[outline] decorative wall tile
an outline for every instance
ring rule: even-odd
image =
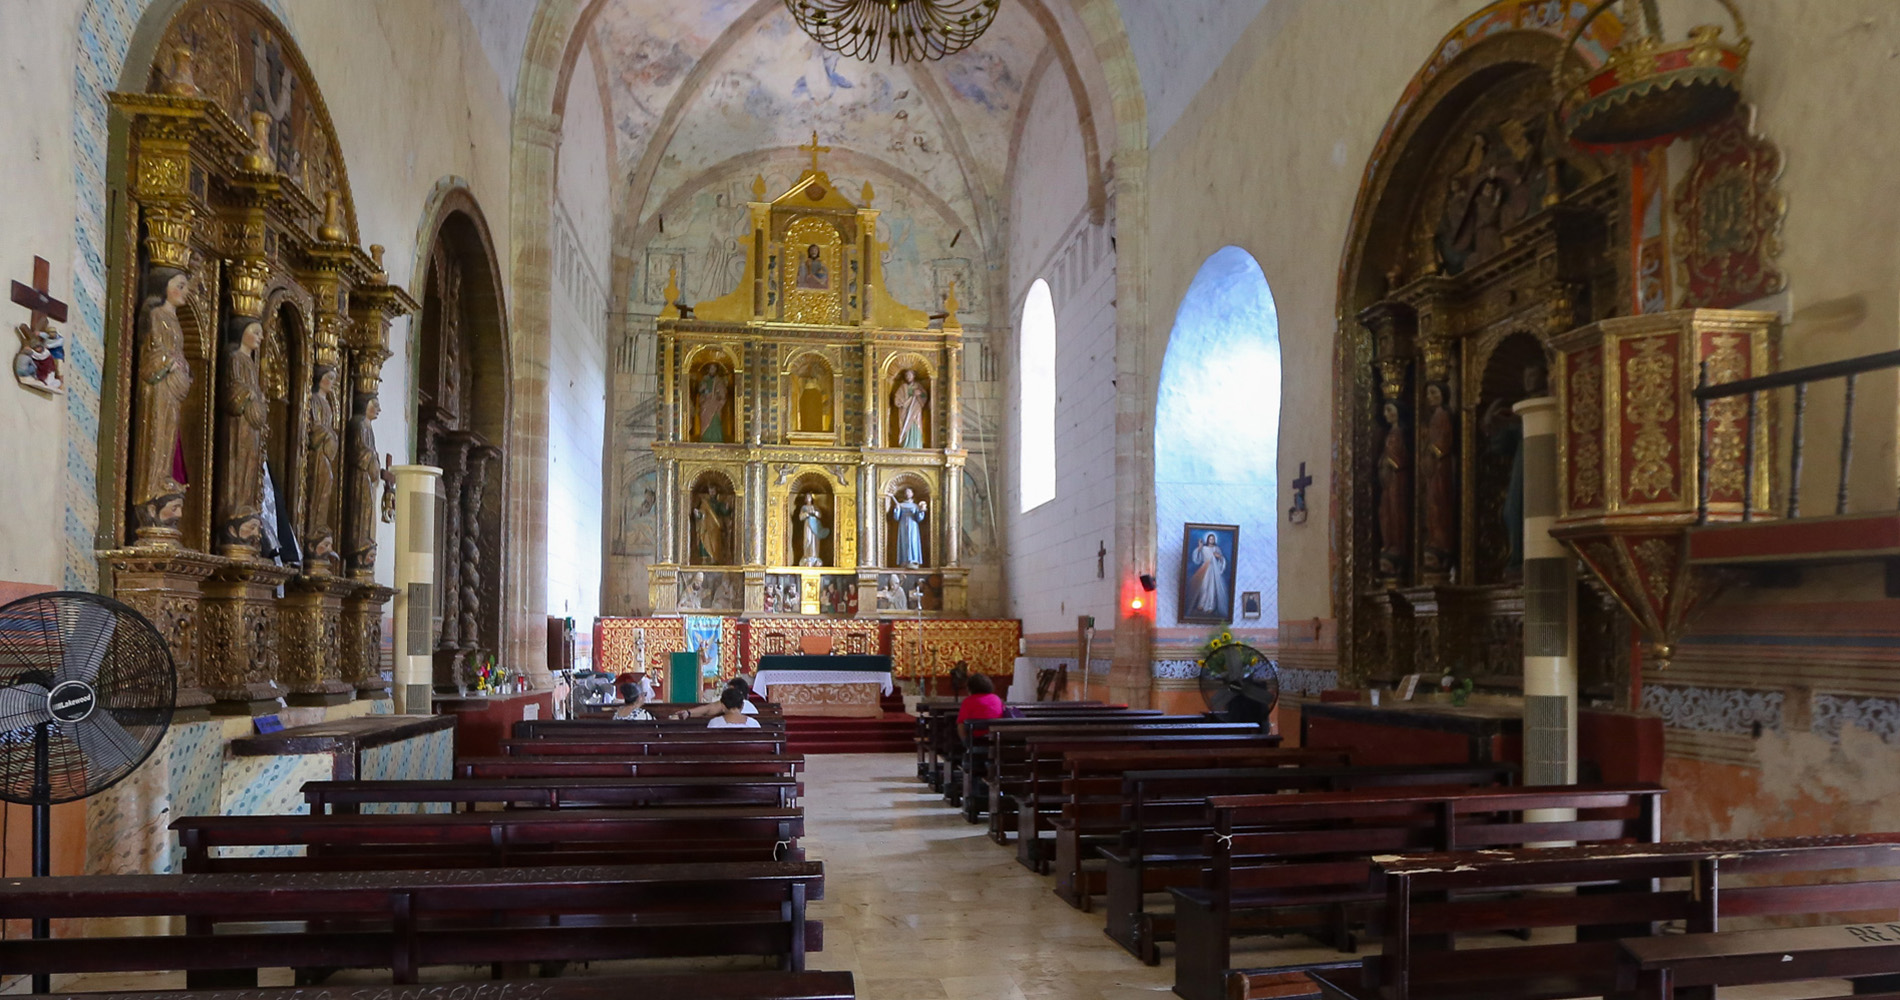
[[[1153,676],[1157,679],[1194,679],[1199,676],[1200,666],[1196,660],[1171,659],[1153,661]]]
[[[1730,688],[1685,687],[1650,685],[1643,691],[1643,709],[1662,715],[1665,727],[1710,732],[1752,735],[1758,723],[1764,730],[1779,731],[1781,727],[1784,693]]]
[[[1813,696],[1811,731],[1838,742],[1845,727],[1852,726],[1873,733],[1889,744],[1900,743],[1900,702],[1893,699],[1820,693]]]
[[[1317,698],[1323,691],[1337,688],[1339,684],[1338,671],[1328,669],[1310,669],[1290,668],[1282,666],[1280,673],[1282,694],[1313,698]]]

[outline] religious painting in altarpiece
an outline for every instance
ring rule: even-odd
[[[146,90],[111,94],[115,146],[124,151],[109,179],[118,227],[109,235],[108,366],[101,402],[100,535],[113,541],[99,553],[116,594],[165,626],[180,665],[180,706],[192,711],[218,700],[237,712],[273,706],[280,696],[301,704],[333,704],[378,690],[382,609],[391,592],[375,583],[377,528],[385,516],[386,472],[373,435],[389,322],[416,304],[384,275],[379,248],[360,248],[344,164],[319,88],[286,29],[267,10],[243,0],[186,0],[150,29],[158,39],[143,75]]]
[[[755,182],[744,274],[728,295],[686,306],[670,283],[664,297],[678,313],[656,323],[662,370],[660,432],[653,448],[661,495],[671,498],[657,509],[659,552],[648,572],[650,606],[660,613],[676,611],[870,618],[896,610],[880,598],[880,583],[899,571],[933,579],[930,614],[957,617],[966,613],[968,570],[960,564],[963,452],[959,427],[962,336],[953,289],[938,312],[928,314],[892,301],[880,281],[875,192],[866,184],[860,203],[842,196],[819,165],[814,141],[812,165],[788,191],[767,202],[763,178]]]
[[[1549,67],[1562,51],[1562,33],[1532,18],[1433,61],[1408,91],[1365,172],[1341,278],[1340,420],[1351,450],[1335,477],[1342,502],[1336,575],[1342,626],[1341,668],[1353,681],[1450,672],[1509,689],[1522,670],[1522,435],[1512,404],[1546,393],[1547,342],[1552,336],[1620,311],[1628,295],[1628,165],[1579,153],[1550,129]],[[1628,663],[1614,608],[1587,591],[1580,593],[1580,662],[1585,692],[1611,688]]]

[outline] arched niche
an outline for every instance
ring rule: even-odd
[[[915,472],[901,472],[891,477],[882,492],[880,511],[882,544],[880,566],[913,570],[930,567],[935,564],[936,553],[933,539],[938,512],[928,479]],[[907,518],[919,514],[923,515],[917,525],[918,558],[914,562],[904,559],[904,520],[899,517],[900,512]],[[914,509],[902,507],[908,502]]]
[[[827,443],[836,441],[842,418],[842,400],[832,362],[818,351],[803,351],[792,356],[784,367],[782,397],[785,401],[784,426],[788,428],[787,440],[795,443]]]
[[[508,556],[502,537],[508,491],[508,430],[512,403],[509,342],[499,268],[491,233],[481,206],[464,187],[449,188],[433,205],[416,271],[421,277],[421,312],[415,328],[413,398],[417,455],[423,463],[442,468],[440,516],[436,519],[438,603],[434,617],[436,688],[446,691],[466,682],[469,665],[501,650]]]
[[[695,476],[687,493],[681,523],[686,526],[683,563],[694,566],[734,566],[746,562],[739,548],[738,526],[743,516],[742,502],[731,475],[721,470],[708,469]]]
[[[1503,540],[1495,486],[1510,467],[1492,454],[1485,413],[1503,395],[1502,383],[1522,380],[1507,370],[1553,335],[1622,312],[1630,300],[1628,162],[1593,158],[1564,143],[1549,121],[1551,66],[1615,47],[1623,29],[1613,16],[1593,22],[1580,45],[1567,51],[1565,41],[1586,8],[1501,0],[1468,17],[1432,51],[1393,111],[1365,167],[1339,271],[1334,485],[1334,599],[1343,679],[1353,683],[1414,673],[1516,678],[1522,671],[1521,589],[1495,550]],[[1381,495],[1381,456],[1389,447],[1414,459],[1408,498]],[[1408,441],[1392,442],[1381,414],[1391,404],[1409,415]],[[1434,384],[1451,399],[1442,413],[1426,401]],[[1470,600],[1438,601],[1444,588],[1463,588]],[[1595,655],[1580,648],[1580,664],[1588,685]],[[1403,531],[1409,544],[1394,548],[1380,536]],[[1380,559],[1402,548],[1403,559]]]
[[[737,399],[740,389],[737,364],[725,349],[717,347],[702,347],[689,355],[682,369],[681,412],[688,440],[703,443],[735,443],[743,440],[739,424]]]
[[[936,439],[936,366],[919,354],[906,352],[891,355],[883,366],[880,407],[885,431],[882,445],[889,448],[932,448]],[[911,424],[905,405],[906,401],[914,401],[916,431],[907,443],[905,429]]]
[[[1474,493],[1469,530],[1476,539],[1474,573],[1478,584],[1513,583],[1522,581],[1523,480],[1521,423],[1511,408],[1516,403],[1547,391],[1547,361],[1540,339],[1528,331],[1516,331],[1501,338],[1478,360],[1482,373],[1471,412],[1475,414]]]
[[[1265,629],[1277,627],[1278,449],[1281,385],[1281,356],[1276,309],[1265,275],[1251,254],[1230,245],[1213,253],[1202,264],[1177,309],[1161,373],[1155,419],[1155,472],[1158,587],[1155,596],[1159,626],[1236,623]],[[1237,526],[1237,533],[1215,532],[1224,563],[1218,600],[1204,608],[1197,599],[1182,603],[1183,583],[1200,568],[1184,548],[1184,527],[1189,523]],[[1241,594],[1260,594],[1259,616],[1242,616]],[[1207,532],[1197,531],[1197,545]]]
[[[839,565],[836,556],[840,525],[835,493],[831,479],[820,472],[805,472],[792,480],[792,488],[787,500],[785,565],[832,567]],[[818,526],[823,537],[815,540],[815,546],[805,545],[807,527],[804,509],[808,504],[815,509]]]
[[[314,429],[310,425],[313,408],[319,408],[307,350],[309,325],[307,307],[293,290],[283,289],[267,298],[260,363],[261,382],[268,402],[268,423],[264,444],[267,485],[267,520],[274,522],[270,541],[260,554],[294,564],[301,561],[311,524],[303,507],[306,501],[305,441]],[[309,387],[305,393],[293,392],[293,387]]]

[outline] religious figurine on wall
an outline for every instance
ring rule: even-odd
[[[336,369],[330,365],[318,368],[310,405],[305,445],[308,485],[307,544],[314,566],[328,568],[335,546],[333,512],[340,443],[337,425]]]
[[[182,512],[187,476],[179,430],[181,413],[192,383],[192,374],[185,353],[185,339],[177,308],[186,301],[190,278],[184,271],[165,267],[154,267],[147,278],[148,293],[142,307],[135,389],[138,449],[131,467],[133,512],[139,529],[154,529],[160,538],[175,531]]]
[[[897,433],[897,447],[911,449],[924,448],[924,410],[928,400],[928,392],[917,380],[915,369],[904,369],[892,398],[892,404],[896,411]]]
[[[1428,572],[1443,574],[1451,571],[1455,558],[1455,527],[1458,516],[1456,493],[1457,464],[1456,457],[1457,436],[1448,390],[1442,383],[1432,382],[1425,387],[1426,414],[1424,435],[1418,460],[1418,468],[1424,494],[1425,567]]]
[[[801,557],[799,565],[809,567],[817,567],[826,565],[822,556],[820,543],[831,534],[824,523],[825,517],[823,509],[816,503],[813,494],[805,492],[796,516],[800,526]]]
[[[823,260],[821,248],[815,244],[809,244],[807,248],[805,258],[799,263],[795,282],[798,289],[817,291],[829,291],[831,286],[828,268]]]
[[[380,414],[380,402],[376,394],[359,392],[354,396],[353,411],[348,428],[350,448],[350,473],[354,478],[350,514],[346,521],[347,534],[345,553],[353,570],[373,570],[377,553],[376,535],[381,505],[382,470],[374,436],[373,422]]]
[[[36,323],[20,324],[15,328],[21,343],[14,362],[14,373],[19,384],[48,393],[64,393],[64,384],[60,377],[60,368],[65,356],[65,340],[45,317],[39,317]]]
[[[1387,427],[1378,465],[1378,524],[1380,537],[1379,572],[1387,580],[1398,580],[1406,570],[1410,557],[1412,493],[1412,461],[1409,428],[1402,419],[1399,404],[1387,401],[1382,408]]]
[[[217,515],[221,553],[230,557],[247,558],[256,554],[263,539],[263,450],[268,421],[268,403],[259,376],[259,355],[262,342],[262,325],[254,319],[245,319],[238,340],[227,348],[223,361],[223,383],[220,398],[220,473],[217,479]]]
[[[1500,458],[1508,456],[1511,462],[1507,491],[1499,514],[1508,547],[1504,565],[1508,574],[1520,574],[1523,560],[1524,478],[1523,434],[1521,418],[1512,411],[1512,400],[1498,398],[1489,403],[1479,425],[1485,436],[1487,452]],[[1546,373],[1543,365],[1529,364],[1523,369],[1523,400],[1546,394]]]
[[[896,564],[905,568],[920,568],[924,560],[921,525],[927,515],[927,502],[915,500],[913,490],[907,487],[902,490],[902,499],[892,504],[891,515],[897,524],[896,547]]]
[[[732,499],[716,487],[697,494],[691,514],[694,524],[694,548],[692,562],[701,565],[728,565],[731,561],[726,550],[728,527],[733,510]]]
[[[718,364],[708,363],[703,367],[694,392],[699,431],[697,439],[702,442],[723,443],[728,442],[727,431],[724,425],[725,408],[730,392],[730,378]]]

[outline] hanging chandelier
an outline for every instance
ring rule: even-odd
[[[786,7],[800,27],[819,45],[851,58],[874,62],[887,50],[892,63],[939,59],[967,48],[988,29],[995,17],[1000,0],[785,0]]]

